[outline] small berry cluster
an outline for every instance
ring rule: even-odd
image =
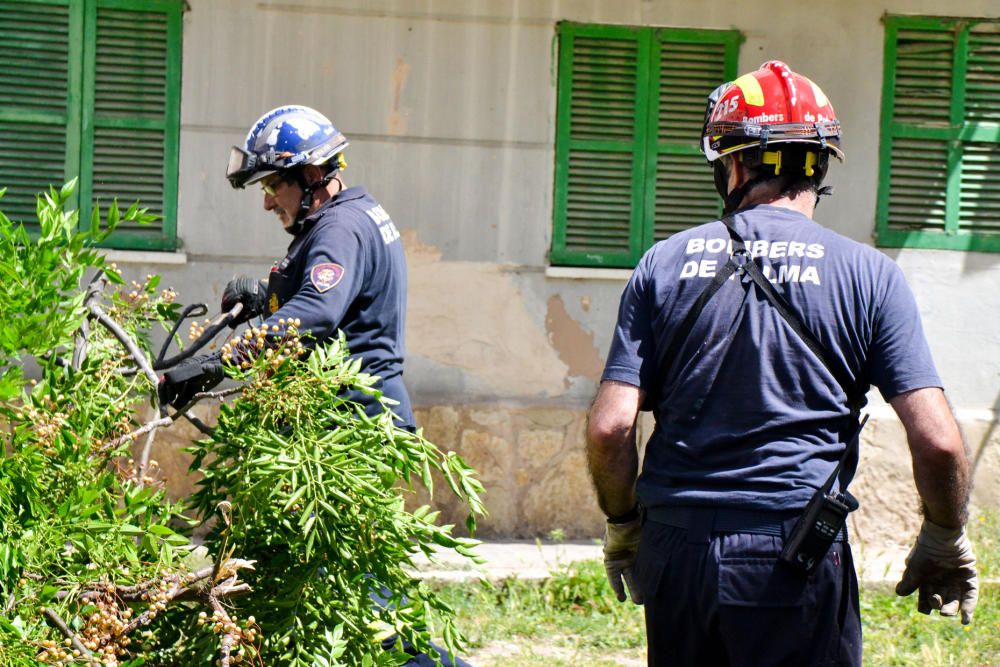
[[[61,644],[51,640],[44,640],[40,643],[42,649],[36,657],[37,661],[44,664],[61,665],[73,664],[82,655],[78,649],[72,648],[71,639],[67,638]],[[100,661],[92,664],[101,665]]]
[[[114,596],[108,591],[88,597],[89,601],[96,609],[84,618],[84,623],[76,638],[82,646],[90,652],[90,656],[84,656],[79,648],[74,648],[71,638],[64,639],[61,645],[52,640],[42,642],[42,651],[36,656],[39,662],[56,665],[63,665],[75,663],[84,658],[88,667],[118,667],[119,657],[127,654],[131,639],[127,636],[126,631],[133,613],[132,609],[126,606],[119,606]]]
[[[162,290],[156,295],[153,283],[156,276],[147,273],[144,284],[132,279],[129,286],[121,288],[118,292],[120,300],[112,309],[112,314],[119,317],[126,316],[128,312],[123,312],[122,306],[135,312],[141,313],[147,310],[156,303],[169,304],[173,303],[177,297],[176,291],[170,287]],[[112,266],[117,272],[117,267]]]
[[[237,645],[237,649],[232,655],[232,663],[239,664],[250,657],[250,652],[257,653],[253,648],[258,638],[259,628],[255,621],[255,617],[251,615],[241,624],[237,616],[228,614],[219,610],[214,610],[210,617],[204,610],[198,614],[198,625],[208,625],[213,633],[231,637],[233,644]]]
[[[195,340],[204,334],[206,326],[211,324],[211,320],[206,318],[202,324],[194,320],[190,325],[188,336],[189,341]]]
[[[46,411],[32,406],[27,406],[17,414],[18,418],[29,424],[46,456],[54,456],[57,452],[54,447],[55,441],[61,430],[67,424],[67,414],[55,410],[51,402],[46,396],[45,401],[50,405]]]
[[[280,319],[278,323],[270,326],[254,327],[245,330],[242,337],[228,340],[221,348],[222,361],[243,369],[248,369],[253,365],[252,359],[262,354],[269,362],[270,368],[275,369],[288,359],[301,357],[305,351],[297,330],[301,323],[300,319]]]

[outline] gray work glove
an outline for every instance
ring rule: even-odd
[[[643,599],[633,570],[641,537],[641,516],[625,523],[617,524],[607,521],[604,541],[604,564],[610,584],[620,602],[626,601],[625,588],[626,584],[633,603],[642,605]]]
[[[972,546],[963,528],[954,529],[944,528],[925,519],[917,539],[906,560],[906,567],[896,590],[897,595],[906,596],[919,589],[918,600],[918,611],[927,615],[936,609],[944,616],[954,616],[961,610],[962,624],[970,623],[977,603],[978,595],[978,579]]]

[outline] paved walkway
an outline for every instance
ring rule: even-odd
[[[437,580],[458,581],[484,578],[495,580],[511,577],[523,579],[538,579],[547,577],[550,572],[575,561],[601,558],[601,546],[594,541],[553,543],[529,541],[486,541],[477,547],[476,552],[487,562],[477,565],[451,551],[444,551],[432,562],[422,558],[417,562],[418,570],[424,577]],[[854,546],[859,576],[862,580],[872,582],[897,582],[901,574],[908,549],[901,547],[870,549]]]

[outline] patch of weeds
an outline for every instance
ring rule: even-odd
[[[601,561],[580,561],[556,568],[547,580],[529,581],[510,578],[494,583],[443,584],[438,594],[455,609],[457,625],[467,631],[477,667],[516,664],[520,667],[577,665],[614,666],[644,664],[645,635],[642,608],[629,603],[619,603],[608,585]],[[873,666],[974,667],[995,667],[1000,665],[1000,549],[1000,516],[995,512],[981,512],[974,515],[968,528],[979,560],[981,583],[980,601],[972,625],[962,626],[957,618],[921,615],[916,611],[916,594],[903,598],[895,595],[892,584],[868,585],[860,592],[864,637],[864,664]]]
[[[980,582],[980,596],[973,623],[963,627],[958,619],[920,614],[916,608],[916,593],[904,598],[896,595],[891,584],[868,586],[862,590],[861,609],[864,632],[864,661],[866,665],[906,665],[919,664],[925,667],[964,666],[1000,666],[1000,584],[996,581],[1000,573],[1000,518],[996,512],[976,512],[969,523],[969,533],[976,552]]]
[[[542,640],[546,643],[576,650],[591,649],[632,649],[644,647],[645,638],[642,608],[633,604],[618,602],[607,582],[602,563],[598,561],[579,561],[556,569],[548,579],[532,581],[509,578],[494,583],[485,581],[474,584],[445,584],[438,593],[456,612],[459,624],[465,631],[472,646],[483,646],[492,641],[513,639]]]

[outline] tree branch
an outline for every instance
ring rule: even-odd
[[[115,448],[122,444],[135,439],[157,428],[170,425],[178,418],[178,414],[174,413],[176,415],[159,418],[145,424],[134,431],[125,434],[109,442],[104,443],[101,449],[106,450]]]
[[[85,319],[77,333],[72,358],[72,367],[75,371],[80,369],[86,357],[89,340],[89,324]],[[102,293],[107,282],[105,278],[105,273],[103,269],[99,269],[89,283],[84,298],[83,305],[89,309],[90,304],[95,297]]]
[[[65,622],[53,609],[46,607],[43,611],[44,615],[48,618],[50,622],[58,628],[66,638],[70,639],[72,646],[83,655],[92,658],[93,654],[82,644],[76,636],[69,628]]]
[[[156,435],[156,427],[150,429],[142,448],[140,454],[138,469],[139,484],[142,485],[142,481],[147,469],[149,459],[149,455]]]
[[[112,332],[119,341],[125,346],[129,353],[150,381],[155,388],[159,382],[159,378],[152,368],[148,360],[136,344],[121,327],[102,310],[99,305],[93,304],[89,304],[88,308],[93,317]]]

